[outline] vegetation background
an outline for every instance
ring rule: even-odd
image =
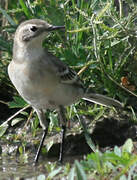
[[[43,19],[54,25],[65,25],[67,31],[52,33],[44,40],[43,46],[75,70],[84,82],[86,87],[90,88],[95,92],[119,99],[125,106],[124,110],[109,109],[105,107],[89,104],[83,101],[77,103],[67,108],[66,115],[68,119],[68,125],[74,127],[69,130],[70,134],[78,134],[84,131],[85,140],[91,149],[89,154],[80,161],[75,161],[59,166],[55,163],[49,164],[45,162],[44,171],[45,175],[40,177],[48,177],[48,179],[58,178],[75,179],[119,179],[123,180],[130,179],[137,179],[137,173],[136,136],[137,110],[136,106],[137,90],[137,19],[137,4],[135,0],[64,0],[5,0],[0,0],[0,120],[1,122],[0,131],[2,155],[15,154],[19,153],[19,159],[21,163],[26,163],[30,160],[29,156],[34,155],[34,151],[26,149],[28,143],[33,150],[33,144],[38,145],[41,131],[38,120],[33,111],[19,96],[8,78],[7,67],[12,58],[12,50],[14,34],[18,24],[25,20],[33,18],[38,18]],[[60,130],[58,123],[56,110],[48,115],[51,121],[49,131],[53,137]],[[11,145],[11,141],[17,145],[11,154],[7,149],[2,150],[5,143]],[[46,144],[46,152],[50,150],[57,141],[50,139]],[[77,142],[70,138],[70,143],[74,143],[79,150],[80,155],[82,150],[83,144],[79,147]],[[93,139],[99,147],[94,146],[91,140],[90,135]],[[43,147],[43,155],[47,154]],[[18,114],[13,114],[19,110]],[[98,148],[103,146],[103,153],[101,148]],[[20,142],[18,146],[16,142]],[[128,139],[125,144],[123,143]]]

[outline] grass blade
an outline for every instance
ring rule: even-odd
[[[75,163],[76,170],[77,178],[79,180],[87,180],[87,178],[84,170],[81,164],[76,160]]]
[[[31,12],[29,10],[23,0],[19,0],[19,2],[25,14],[29,19],[32,18]]]
[[[1,12],[6,18],[12,26],[16,26],[16,24],[12,19],[7,13],[5,10],[0,7],[0,10]]]

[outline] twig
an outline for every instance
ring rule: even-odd
[[[30,121],[30,119],[31,119],[34,112],[34,109],[32,109],[30,113],[26,123],[25,124],[23,129],[26,129]]]
[[[80,70],[77,74],[79,75],[85,71],[88,67],[88,65],[85,65],[84,67],[80,69]]]
[[[118,86],[127,92],[136,97],[137,97],[137,94],[134,93],[120,84],[113,79],[109,74],[105,73],[106,76]]]
[[[123,7],[122,6],[122,1],[120,0],[119,1],[119,8],[120,20],[122,17],[123,8],[122,10]]]
[[[18,111],[13,115],[6,120],[5,122],[0,125],[0,127],[4,126],[6,124],[19,114],[23,111],[29,107],[31,106],[29,105],[26,106]]]
[[[7,105],[8,105],[8,102],[3,102],[5,101],[0,100],[0,103]]]

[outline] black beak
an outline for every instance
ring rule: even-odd
[[[48,31],[52,31],[61,29],[65,29],[65,26],[51,26],[46,30]]]

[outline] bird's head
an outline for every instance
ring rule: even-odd
[[[18,44],[19,45],[18,43],[23,44],[21,45],[25,44],[29,46],[29,44],[36,43],[42,43],[43,40],[48,33],[48,32],[60,29],[65,29],[65,27],[63,26],[54,26],[47,23],[46,21],[38,19],[30,19],[32,20],[28,20],[20,24],[17,29],[15,34],[14,43]]]

